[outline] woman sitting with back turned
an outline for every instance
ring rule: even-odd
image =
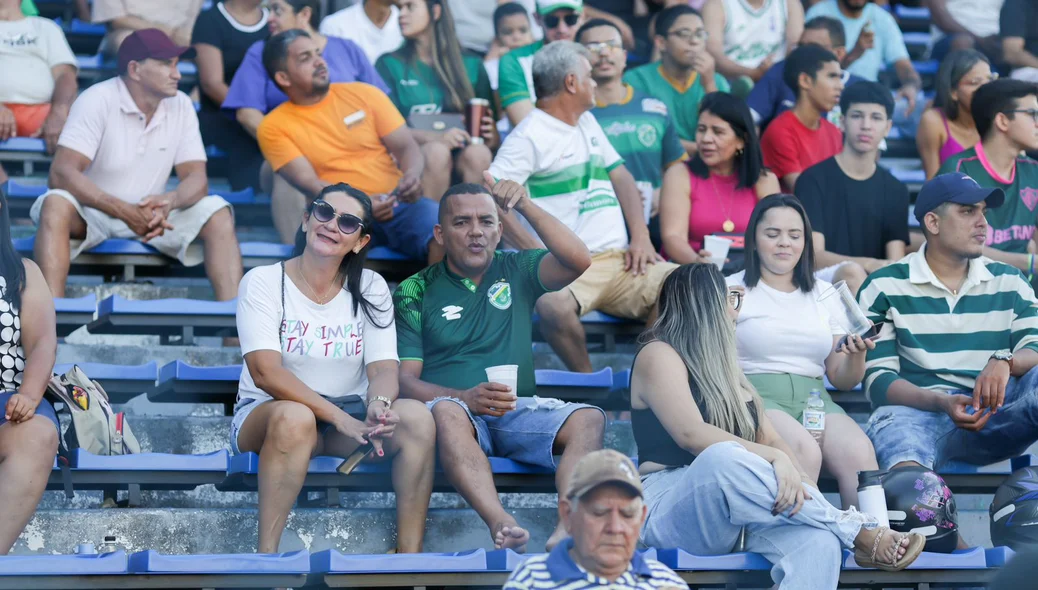
[[[276,552],[289,513],[301,489],[311,457],[321,455],[347,457],[371,441],[370,459],[392,461],[392,478],[397,504],[397,552],[421,552],[434,469],[435,425],[426,405],[412,400],[398,400],[398,360],[393,308],[389,289],[383,277],[363,267],[370,241],[371,201],[363,192],[341,183],[325,187],[305,212],[296,257],[278,264],[255,268],[245,275],[239,289],[237,324],[245,363],[231,427],[231,451],[259,453],[259,553]]]
[[[635,359],[631,384],[632,424],[637,445],[648,513],[641,540],[653,547],[676,547],[697,555],[717,555],[731,552],[745,528],[746,550],[761,553],[773,563],[772,578],[781,590],[837,588],[841,567],[842,547],[853,547],[858,565],[898,571],[912,563],[924,548],[925,537],[914,533],[906,535],[878,526],[874,518],[854,510],[842,511],[832,506],[809,480],[762,410],[762,401],[737,366],[734,323],[744,294],[741,289],[727,287],[720,271],[712,264],[692,264],[677,269],[664,281],[659,300],[659,317],[648,333],[648,340]]]

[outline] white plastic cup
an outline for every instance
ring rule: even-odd
[[[511,388],[511,394],[517,397],[518,365],[501,365],[485,368],[488,382],[503,384]]]
[[[839,281],[821,294],[818,301],[824,305],[830,314],[847,334],[863,335],[871,329],[871,325],[844,281]]]
[[[723,269],[732,241],[722,237],[709,235],[704,237],[703,245],[704,249],[710,253],[710,262],[716,265],[719,269]]]

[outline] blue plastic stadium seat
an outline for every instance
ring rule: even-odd
[[[632,320],[624,319],[600,312],[595,311],[584,315],[581,319],[582,323],[593,324],[615,324],[632,323]]]
[[[84,313],[93,314],[97,307],[97,300],[95,294],[90,294],[77,298],[54,298],[55,311],[59,314]]]
[[[924,20],[929,21],[931,18],[930,10],[926,7],[916,7],[906,6],[902,4],[897,4],[894,8],[895,14],[899,19],[912,20]]]
[[[74,363],[92,379],[99,381],[116,381],[120,380],[131,381],[147,381],[154,382],[158,372],[157,363],[154,361],[140,365],[120,365],[97,363]],[[54,373],[63,374],[72,368],[72,363],[55,365]]]
[[[914,183],[924,183],[926,180],[926,171],[921,168],[903,169],[905,168],[893,168],[889,170],[896,179],[905,184]]]
[[[735,553],[713,556],[701,556],[693,555],[680,549],[657,549],[657,559],[663,564],[677,571],[717,571],[734,570],[738,571],[751,570],[770,570],[773,566],[765,557],[755,553]]]
[[[903,38],[906,45],[921,45],[928,46],[930,41],[931,37],[930,33],[921,32],[903,32]]]
[[[160,255],[159,252],[150,246],[139,241],[130,239],[110,238],[88,251],[93,254],[144,255]]]
[[[988,465],[976,465],[955,461],[951,461],[942,466],[939,472],[942,475],[965,475],[980,474],[1009,475],[1020,468],[1038,465],[1038,458],[1030,454],[1026,454],[1011,459],[1007,461],[1002,461]]]
[[[239,382],[242,365],[213,366],[209,367],[197,367],[178,360],[161,367],[158,372],[158,382],[163,383],[176,380],[191,381],[209,381],[213,382],[228,381]]]
[[[497,457],[488,457],[493,474],[550,474],[554,472],[547,468],[521,463],[508,459]],[[254,453],[242,453],[230,457],[227,475],[241,474],[254,475],[258,473],[259,456]],[[312,459],[308,467],[308,473],[315,474],[333,474],[344,459],[337,457],[320,456]],[[392,464],[387,463],[361,463],[353,473],[389,473]]]
[[[984,548],[977,547],[972,549],[958,550],[949,554],[940,553],[924,552],[910,565],[905,569],[912,570],[923,570],[974,569],[984,569],[988,566]],[[861,567],[854,561],[853,552],[844,549],[843,570],[857,570],[870,569]]]
[[[310,571],[314,573],[333,574],[362,573],[401,573],[424,572],[483,572],[487,570],[487,553],[483,548],[455,553],[384,554],[366,555],[345,555],[336,550],[325,550],[313,554],[310,559]]]
[[[97,306],[97,317],[112,315],[131,314],[167,315],[181,315],[234,316],[236,312],[236,300],[224,301],[214,301],[174,298],[150,300],[134,300],[126,299],[118,295],[113,295],[102,300]]]
[[[95,71],[104,69],[105,65],[103,56],[99,54],[87,56],[81,55],[76,55],[77,66],[80,71]]]
[[[520,554],[510,549],[500,549],[486,552],[486,562],[488,571],[502,571],[511,572],[515,570],[527,560],[538,554],[525,553],[527,554]]]
[[[218,190],[212,193],[223,198],[229,203],[233,205],[250,204],[255,201],[255,193],[252,187],[247,187],[239,191],[226,190],[222,191]]]
[[[224,575],[243,574],[307,574],[310,570],[310,553],[304,550],[278,554],[252,554],[165,555],[152,550],[133,553],[128,560],[128,572],[136,574],[194,574],[209,575],[220,574]]]
[[[1010,547],[1000,546],[985,550],[985,555],[988,568],[1003,567],[1015,556],[1015,552]]]
[[[3,186],[3,190],[8,199],[35,199],[42,195],[47,189],[46,185],[25,184],[12,180],[8,180]]]
[[[0,152],[19,152],[46,153],[45,143],[43,139],[16,137],[2,142],[0,142]]]
[[[102,37],[106,34],[106,26],[102,23],[94,23],[83,21],[77,18],[72,18],[69,28],[69,32],[75,34]]]
[[[625,390],[630,388],[630,381],[632,372],[630,368],[614,373],[613,383],[612,387],[614,391],[619,390]]]
[[[387,247],[380,246],[369,249],[368,259],[380,261],[407,261],[412,259],[398,252]]]
[[[181,61],[177,64],[179,72],[183,75],[197,75],[197,68],[195,64],[191,62]]]
[[[921,75],[936,75],[940,66],[940,62],[936,60],[928,60],[926,61],[914,61],[912,64],[917,73]]]
[[[0,576],[49,576],[112,575],[127,574],[128,562],[126,553],[122,550],[106,554],[82,555],[14,555],[0,556]]]
[[[536,386],[541,387],[565,387],[600,388],[611,389],[613,385],[613,372],[611,368],[607,367],[599,371],[592,373],[580,373],[556,370],[535,370]]]
[[[229,454],[227,450],[221,450],[199,455],[187,455],[163,453],[146,453],[123,455],[96,455],[81,449],[76,449],[72,464],[76,470],[111,471],[161,471],[165,472],[184,471],[196,472],[203,471],[221,473],[226,471],[229,461]]]
[[[290,256],[294,246],[282,244],[261,242],[244,242],[240,244],[241,252],[243,257],[264,258],[286,258]]]

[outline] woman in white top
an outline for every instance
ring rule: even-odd
[[[431,414],[421,402],[398,399],[398,359],[393,307],[389,289],[382,276],[363,268],[371,238],[371,201],[364,193],[343,183],[325,187],[303,215],[303,230],[296,246],[297,256],[279,264],[255,268],[245,275],[239,287],[237,325],[245,362],[231,429],[231,451],[259,453],[259,553],[275,553],[290,510],[300,492],[311,457],[321,455],[348,457],[370,441],[373,448],[365,460],[391,460],[393,485],[397,500],[397,552],[420,552],[434,473],[435,427]]]
[[[784,440],[790,445],[804,469],[816,482],[822,465],[837,480],[844,507],[857,506],[857,471],[879,469],[873,446],[862,430],[829,395],[822,379],[823,373],[837,389],[846,391],[856,387],[864,376],[866,351],[875,348],[875,344],[856,335],[841,343],[846,334],[832,320],[817,297],[830,285],[813,277],[813,249],[810,223],[799,199],[789,194],[776,194],[761,200],[752,213],[746,233],[746,270],[728,278],[729,285],[742,285],[747,292],[737,323],[736,334],[740,366],[763,399],[766,414]],[[810,390],[820,390],[825,407],[825,429],[821,448],[801,423]]]

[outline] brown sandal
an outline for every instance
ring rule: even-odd
[[[862,549],[856,548],[854,554],[855,561],[860,567],[878,569],[884,571],[900,571],[911,565],[922,552],[926,542],[926,537],[917,533],[908,533],[909,542],[904,554],[899,561],[891,562],[877,560],[877,554],[881,540],[887,532],[891,532],[897,536],[896,546],[900,547],[902,541],[906,535],[899,533],[893,533],[888,527],[881,527],[878,531],[871,550],[868,554]]]

